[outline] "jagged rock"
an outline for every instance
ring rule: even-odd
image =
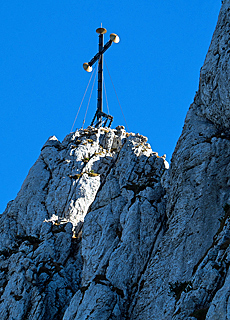
[[[163,184],[166,188],[167,198],[167,224],[168,228],[159,246],[157,254],[153,255],[144,276],[145,284],[143,288],[136,298],[135,303],[130,311],[131,319],[206,319],[225,319],[229,319],[227,304],[229,294],[225,290],[229,287],[228,274],[228,250],[229,228],[228,213],[225,213],[223,207],[230,203],[229,174],[230,145],[229,132],[229,122],[230,118],[229,107],[229,63],[230,41],[229,29],[230,23],[230,0],[223,2],[218,22],[201,74],[199,89],[187,115],[182,134],[178,142],[172,158],[170,170]],[[225,243],[224,247],[221,242]]]
[[[230,133],[229,129],[230,117],[229,63],[230,45],[230,0],[224,0],[216,29],[201,73],[199,89],[186,117],[184,128],[173,155],[170,168],[165,158],[152,151],[146,137],[125,131],[123,125],[114,129],[89,127],[69,134],[61,143],[55,136],[50,137],[43,147],[37,161],[31,169],[16,199],[8,204],[6,210],[0,217],[0,311],[2,320],[60,320],[84,320],[88,319],[137,320],[143,319],[158,320],[193,320],[198,319],[215,320],[230,319],[230,278],[229,274],[230,256]]]
[[[1,217],[0,266],[2,290],[0,304],[2,319],[62,319],[65,311],[73,298],[65,316],[71,318],[70,311],[75,305],[76,297],[82,296],[77,289],[90,286],[89,290],[85,290],[86,297],[91,295],[90,290],[97,291],[97,297],[101,295],[100,287],[111,296],[111,304],[115,306],[114,298],[122,300],[115,309],[120,313],[128,294],[122,292],[130,289],[129,278],[130,266],[137,257],[137,270],[133,269],[135,282],[143,268],[142,255],[146,262],[152,247],[148,245],[155,237],[158,229],[162,228],[164,217],[164,191],[159,185],[161,176],[165,169],[166,161],[153,153],[144,136],[125,133],[124,127],[120,126],[113,130],[89,128],[85,130],[79,130],[67,136],[61,144],[54,135],[46,142],[37,161],[31,169],[16,199],[10,203]],[[130,260],[122,272],[125,279],[118,283],[116,265],[117,256],[125,260],[128,253]],[[135,248],[133,252],[128,241],[132,239]],[[152,216],[152,222],[145,225],[145,220]],[[113,264],[105,273],[110,259]],[[102,243],[101,247],[95,248],[95,243]],[[110,301],[108,300],[106,309],[110,310]],[[143,249],[143,253],[138,249],[139,243]],[[154,185],[158,194],[154,197]],[[157,229],[151,236],[151,228]],[[143,243],[142,233],[147,237]],[[84,302],[80,307],[84,312]]]
[[[76,315],[74,319],[84,319],[89,314],[92,319],[98,319],[97,298],[104,294],[113,300],[103,307],[103,319],[108,319],[110,314],[117,318],[117,314],[123,315],[127,314],[132,293],[137,290],[141,276],[145,269],[151,254],[154,249],[155,242],[159,234],[163,232],[165,225],[165,206],[164,191],[160,184],[160,178],[165,170],[164,159],[151,155],[150,150],[145,151],[149,156],[142,154],[142,148],[135,144],[138,140],[130,139],[123,147],[114,166],[110,172],[103,186],[85,219],[83,228],[82,253],[84,264],[82,274],[82,286],[86,289],[83,297],[79,296],[81,303],[76,299]],[[95,300],[90,301],[90,311],[88,305],[90,296],[95,296]],[[66,310],[66,317],[70,316]]]

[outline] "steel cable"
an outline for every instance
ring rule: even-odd
[[[106,90],[104,77],[103,76],[103,81],[105,93],[106,100],[108,115],[109,113],[110,115],[108,102]]]
[[[90,78],[84,94],[81,102],[76,116],[70,132],[74,132],[72,131],[76,121],[82,105],[86,94],[90,83],[96,68],[94,67],[93,71]]]
[[[97,73],[95,73],[95,75],[92,87],[90,94],[89,100],[88,103],[85,114],[84,121],[83,119],[82,130],[85,122],[85,121],[88,110],[88,109],[90,102],[93,90],[96,78]]]
[[[112,83],[113,87],[114,90],[119,104],[123,117],[127,127],[128,131],[130,131],[126,120],[121,106],[117,93],[113,82],[111,76],[106,62],[104,58],[105,63],[109,76]]]

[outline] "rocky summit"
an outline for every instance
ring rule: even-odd
[[[152,151],[146,137],[137,134],[127,133],[121,125],[115,129],[97,128],[92,127],[69,134],[61,144],[53,135],[45,144],[37,161],[31,169],[16,199],[10,203],[1,218],[1,255],[0,259],[1,279],[1,319],[83,319],[89,317],[97,319],[108,319],[109,313],[119,319],[127,316],[132,293],[136,291],[142,275],[146,268],[156,241],[165,228],[165,191],[161,183],[162,176],[169,166],[166,160]]]
[[[54,136],[50,137],[43,147],[40,156],[29,172],[15,200],[8,203],[6,210],[0,217],[0,308],[1,320],[187,320],[230,320],[230,103],[230,0],[224,0],[222,5],[216,29],[200,75],[200,84],[194,100],[188,111],[182,133],[177,144],[169,167],[168,162],[151,149],[146,137],[125,131],[123,125],[114,129],[89,127],[70,134],[61,142]]]

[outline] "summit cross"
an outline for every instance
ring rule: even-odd
[[[92,72],[92,65],[98,61],[98,90],[97,105],[97,109],[94,117],[91,123],[91,126],[99,127],[103,126],[105,127],[107,123],[108,120],[110,120],[108,127],[110,127],[112,123],[113,119],[113,117],[103,112],[103,55],[112,44],[114,41],[114,43],[118,43],[120,41],[119,36],[113,33],[110,34],[110,39],[104,46],[104,35],[107,31],[106,29],[101,26],[100,28],[96,29],[96,31],[99,35],[99,50],[97,54],[87,63],[83,63],[83,68],[88,72]]]

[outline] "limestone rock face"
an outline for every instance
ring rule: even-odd
[[[143,278],[145,284],[136,298],[131,314],[131,319],[230,319],[229,306],[229,254],[230,232],[229,226],[230,182],[230,133],[229,129],[230,119],[229,99],[230,91],[229,87],[230,67],[230,0],[225,0],[222,6],[217,26],[201,73],[199,89],[186,117],[184,128],[173,155],[167,181],[167,206],[166,210],[167,222],[167,229],[155,255],[152,255]]]
[[[85,318],[89,314],[96,319],[100,318],[99,314],[103,311],[105,319],[111,313],[122,316],[128,309],[126,304],[133,289],[138,285],[141,274],[145,269],[157,238],[164,228],[165,212],[165,192],[160,181],[168,163],[151,150],[146,138],[137,134],[128,134],[121,125],[115,129],[96,129],[90,127],[86,130],[80,130],[68,135],[61,144],[54,135],[46,142],[37,161],[31,169],[16,199],[8,204],[7,208],[1,217],[0,258],[1,283],[0,294],[0,309],[1,319],[58,319]],[[91,310],[88,305],[90,300]]]
[[[155,249],[156,242],[160,239],[165,227],[165,192],[161,182],[161,177],[166,170],[165,166],[166,161],[152,152],[149,146],[142,137],[130,136],[121,149],[105,181],[98,193],[85,219],[82,232],[82,251],[83,264],[81,288],[76,294],[70,306],[65,313],[64,319],[121,319],[125,319],[129,312],[129,308],[133,295],[141,284],[141,277],[147,266],[152,253]]]
[[[184,128],[173,155],[170,168],[164,156],[160,157],[152,150],[145,137],[138,134],[127,133],[122,125],[114,129],[89,127],[70,134],[61,142],[54,136],[50,137],[43,147],[37,161],[31,169],[15,200],[10,202],[0,218],[0,311],[2,320],[104,320],[183,320],[222,320],[230,319],[230,177],[230,62],[230,0],[224,0],[217,25],[200,77],[199,89],[186,117]]]

